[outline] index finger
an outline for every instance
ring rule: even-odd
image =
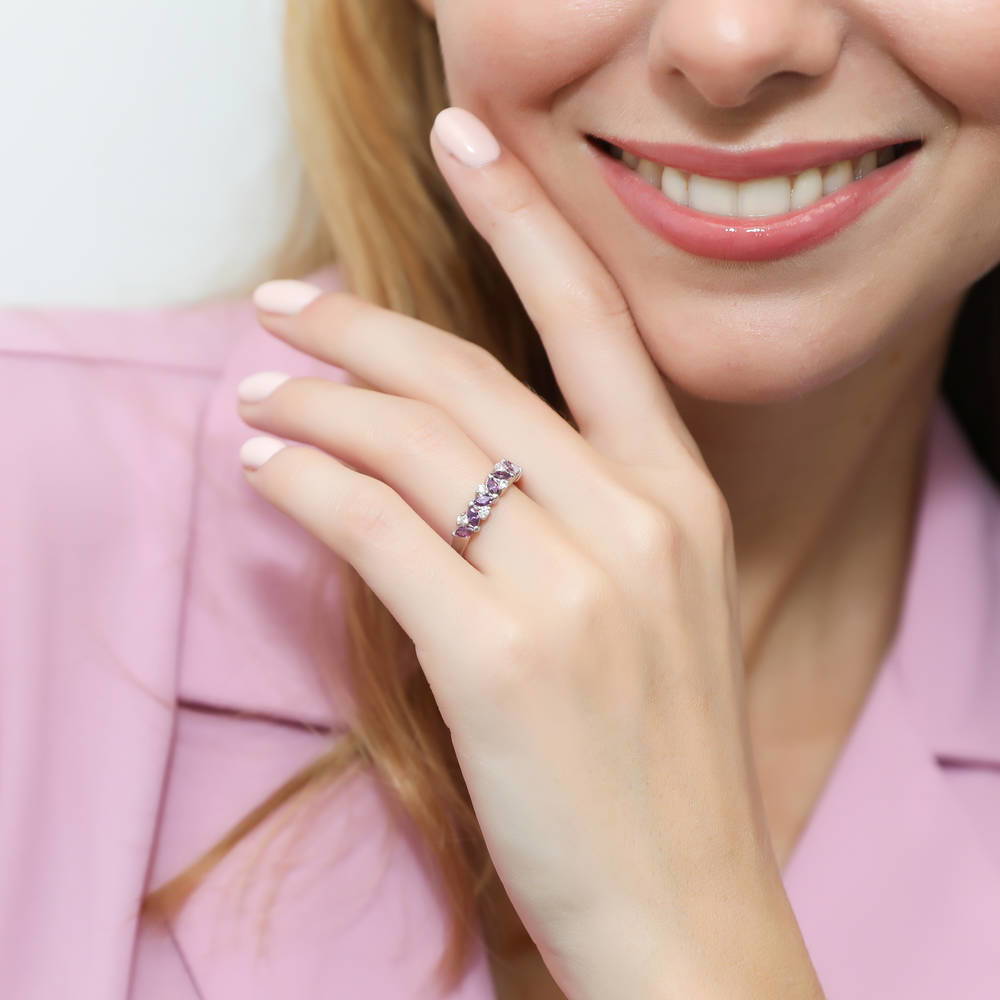
[[[625,461],[638,461],[654,453],[661,461],[680,444],[689,457],[698,450],[641,338],[620,287],[594,252],[552,203],[533,174],[513,153],[501,147],[487,127],[473,113],[453,106],[438,113],[430,136],[434,158],[471,223],[490,245],[513,284],[542,341],[560,387],[582,435],[603,453]]]

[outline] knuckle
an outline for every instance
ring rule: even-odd
[[[526,214],[530,214],[539,204],[540,200],[536,191],[529,186],[517,183],[502,185],[498,190],[494,191],[490,199],[492,209],[500,212],[510,217],[516,217]]]
[[[432,454],[439,454],[454,443],[454,428],[449,418],[437,407],[423,402],[415,401],[404,406],[399,417],[400,427],[397,447],[405,456],[420,459]]]
[[[676,563],[681,556],[683,537],[679,525],[665,508],[646,501],[639,500],[633,502],[629,509],[619,522],[624,548],[630,560],[639,560],[643,566],[662,566]]]
[[[499,377],[505,370],[499,360],[485,348],[478,344],[456,336],[448,350],[445,350],[435,364],[437,374],[449,386],[456,385],[463,388],[491,383]]]
[[[602,321],[616,321],[627,318],[631,321],[631,311],[617,283],[609,276],[602,274],[587,280],[575,278],[563,284],[560,290],[560,299],[578,314],[593,316]]]
[[[346,539],[360,539],[364,544],[382,540],[392,535],[393,523],[394,494],[390,487],[373,478],[357,475],[350,487],[339,497],[331,514],[339,525],[339,531]]]
[[[494,622],[489,643],[481,673],[481,679],[488,689],[487,693],[491,699],[499,703],[507,702],[531,682],[538,656],[538,643],[534,640],[528,627],[520,621],[508,618],[505,622]]]
[[[484,650],[486,656],[492,651],[500,661],[515,659],[523,659],[536,644],[529,620],[529,616],[520,609],[508,605],[501,609],[494,609],[489,618],[489,624],[480,626],[477,633],[486,639]]]

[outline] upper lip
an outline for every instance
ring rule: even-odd
[[[844,141],[790,143],[779,146],[753,150],[721,150],[680,144],[647,142],[610,135],[591,134],[643,159],[670,166],[685,172],[737,182],[758,178],[796,174],[812,167],[824,166],[859,157],[867,152],[898,144],[917,140],[912,137],[870,137]]]

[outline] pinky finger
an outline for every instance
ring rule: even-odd
[[[491,599],[486,578],[410,507],[394,489],[379,479],[355,471],[321,449],[304,445],[285,446],[275,438],[253,437],[240,450],[247,480],[274,506],[293,519],[356,569],[419,649],[444,650],[454,630],[454,608],[487,606]],[[262,459],[258,468],[246,467]]]

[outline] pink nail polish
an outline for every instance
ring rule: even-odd
[[[256,436],[245,441],[241,447],[240,452],[241,464],[250,471],[256,470],[276,454],[286,447],[285,443],[268,436]]]
[[[254,403],[262,401],[268,397],[276,388],[291,377],[286,373],[274,371],[266,371],[253,374],[243,379],[237,386],[237,397],[241,402]]]
[[[252,296],[255,306],[262,311],[286,315],[297,314],[322,293],[322,289],[302,281],[291,279],[279,279],[265,282],[255,289]]]
[[[460,107],[450,107],[439,112],[435,119],[432,131],[444,147],[461,162],[472,167],[482,167],[494,161],[500,156],[501,148],[491,131],[472,113]]]

